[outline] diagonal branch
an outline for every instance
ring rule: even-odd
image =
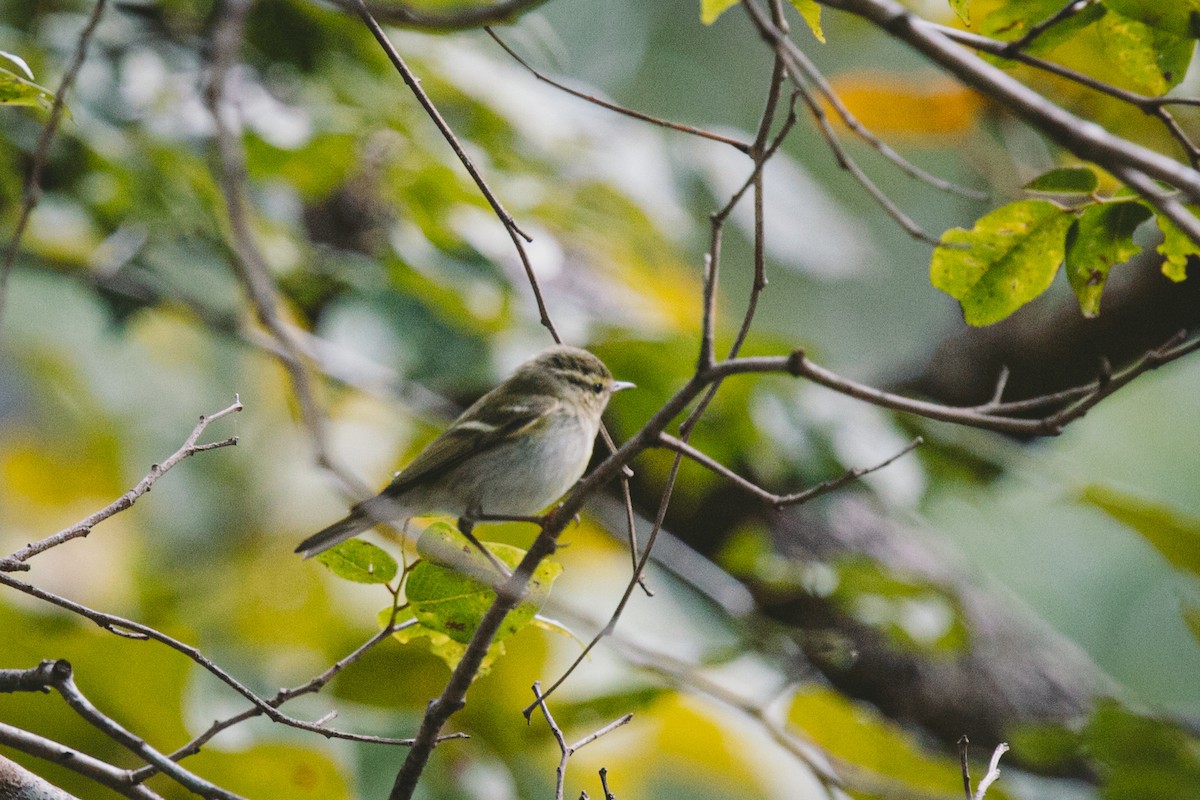
[[[867,20],[952,73],[967,85],[998,101],[1009,111],[1078,157],[1095,163],[1111,172],[1134,171],[1178,189],[1191,201],[1200,201],[1200,172],[1162,154],[1112,134],[1096,123],[1081,118],[1060,107],[1016,79],[967,51],[950,39],[938,26],[919,17],[894,0],[819,0],[824,5],[844,11]],[[1167,216],[1200,245],[1200,220],[1190,214],[1178,214],[1173,210]],[[788,52],[798,48],[779,28],[768,25],[765,31],[772,43]]]
[[[486,31],[503,50],[537,79],[566,93],[611,111],[659,126],[729,145],[746,154],[750,153],[751,145],[735,139],[691,126],[666,120],[625,107],[572,88],[547,76],[535,68],[513,50],[491,27],[486,27]]]
[[[1158,118],[1180,145],[1194,168],[1200,167],[1200,148],[1183,129],[1166,107],[1170,103],[1187,104],[1196,98],[1164,98],[1145,95],[1115,86],[1059,64],[1029,54],[1021,50],[1011,50],[1008,43],[949,27],[937,26],[938,30],[948,38],[976,50],[1012,60],[1058,76],[1131,105],[1146,114]]]
[[[0,572],[0,584],[57,606],[87,619],[109,632],[129,638],[143,640],[155,640],[183,654],[260,709],[262,713],[274,722],[327,737],[372,743],[406,746],[411,745],[413,740],[371,736],[340,731],[323,725],[294,718],[278,710],[196,648],[146,625],[108,613],[98,611],[14,578],[7,574]]]
[[[445,139],[503,225],[513,243],[525,271],[536,301],[542,324],[550,333],[556,343],[561,343],[562,339],[551,319],[532,265],[523,242],[533,240],[519,228],[511,215],[501,203],[485,180],[459,140],[421,86],[420,81],[400,55],[362,0],[351,0],[356,10],[412,93]]]
[[[246,800],[240,796],[219,787],[180,767],[140,738],[100,711],[78,688],[73,679],[73,671],[70,663],[64,660],[51,661],[47,660],[27,671],[23,681],[18,681],[22,686],[37,683],[37,690],[54,689],[80,717],[109,737],[146,761],[157,766],[163,772],[184,787],[201,796],[215,800]]]
[[[26,562],[29,558],[73,539],[88,536],[97,524],[131,507],[144,494],[169,470],[181,461],[197,453],[224,447],[236,445],[238,441],[237,436],[216,442],[198,444],[198,440],[209,424],[230,414],[239,412],[244,408],[236,396],[233,404],[213,414],[201,417],[192,432],[178,450],[161,463],[152,465],[148,474],[135,486],[112,503],[77,523],[52,535],[33,543],[28,544],[0,561],[0,571],[26,571],[30,568]]]
[[[19,751],[67,768],[133,800],[163,800],[159,794],[135,782],[130,771],[120,768],[63,744],[4,723],[0,721],[0,743]]]

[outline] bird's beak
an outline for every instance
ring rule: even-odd
[[[635,383],[623,381],[613,381],[612,386],[612,392],[614,393],[628,389],[637,388]]]

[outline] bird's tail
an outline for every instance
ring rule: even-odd
[[[376,524],[377,520],[360,505],[354,507],[349,515],[307,538],[298,545],[295,552],[302,553],[305,559],[312,557],[360,533]]]

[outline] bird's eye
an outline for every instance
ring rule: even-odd
[[[603,384],[600,382],[595,382],[591,387],[594,393],[598,395],[601,394],[604,388]]]

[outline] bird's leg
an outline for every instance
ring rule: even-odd
[[[473,531],[476,519],[473,512],[469,511],[458,519],[457,524],[460,533],[477,549],[484,555],[503,578],[511,577],[511,573],[502,562],[474,536]]]

